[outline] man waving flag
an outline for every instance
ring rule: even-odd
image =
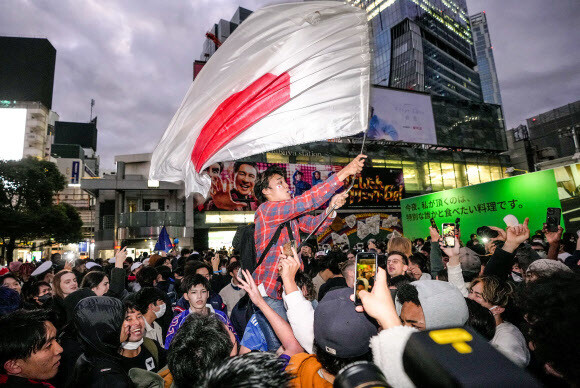
[[[150,179],[169,181],[184,180],[187,193],[198,192],[207,197],[212,179],[203,171],[214,163],[233,160],[289,146],[356,134],[365,130],[368,122],[370,59],[369,36],[366,14],[359,8],[332,1],[315,1],[311,2],[274,5],[260,9],[243,22],[210,59],[196,78],[153,154],[150,173]]]

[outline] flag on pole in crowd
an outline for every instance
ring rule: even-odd
[[[238,27],[212,56],[193,82],[152,156],[150,179],[168,181],[184,181],[187,194],[197,191],[207,197],[211,184],[211,179],[205,170],[214,163],[238,159],[284,147],[351,135],[364,131],[368,124],[370,62],[369,31],[366,14],[362,9],[334,1],[315,1],[268,6],[256,11]]]
[[[159,234],[158,239],[155,245],[154,250],[157,251],[162,251],[169,252],[173,247],[173,245],[167,231],[165,226],[163,226]]]

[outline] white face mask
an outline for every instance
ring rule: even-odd
[[[160,306],[160,310],[154,312],[156,317],[156,318],[160,318],[165,314],[166,310],[166,305],[164,302],[163,304],[158,306],[159,308]]]
[[[547,253],[544,251],[537,251],[537,253],[541,259],[545,259],[547,257]]]
[[[133,342],[128,342],[130,341],[124,342],[122,344],[122,348],[128,350],[135,350],[139,348],[142,344],[143,343],[143,339],[139,340],[141,341]]]
[[[523,280],[523,279],[522,275],[516,272],[512,271],[511,276],[513,280],[513,281],[518,282],[522,282]]]

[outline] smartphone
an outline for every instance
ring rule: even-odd
[[[455,221],[455,235],[459,240],[460,234],[460,219],[458,216]]]
[[[432,219],[431,217],[430,221],[432,229],[433,227],[439,234],[439,229],[433,217]]]
[[[455,245],[455,233],[456,227],[455,223],[443,223],[442,226],[442,235],[444,247],[454,247]]]
[[[547,208],[546,222],[547,226],[547,230],[550,232],[557,232],[558,230],[558,226],[560,225],[561,213],[561,209],[559,208]]]
[[[356,255],[356,277],[354,285],[355,305],[361,305],[361,301],[358,297],[358,291],[363,290],[370,291],[370,279],[374,279],[376,274],[377,268],[377,254],[373,252],[361,252]]]

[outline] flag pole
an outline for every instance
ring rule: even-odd
[[[296,251],[299,253],[301,249],[309,238],[310,238],[316,233],[327,218],[331,214],[336,210],[336,205],[333,205],[323,218],[317,225],[313,231],[303,240],[301,242]],[[364,130],[363,140],[361,148],[360,154],[363,154],[368,130],[368,125],[365,131]],[[350,192],[353,187],[355,182],[355,178],[353,177],[352,181],[348,188],[347,187],[346,193]]]

